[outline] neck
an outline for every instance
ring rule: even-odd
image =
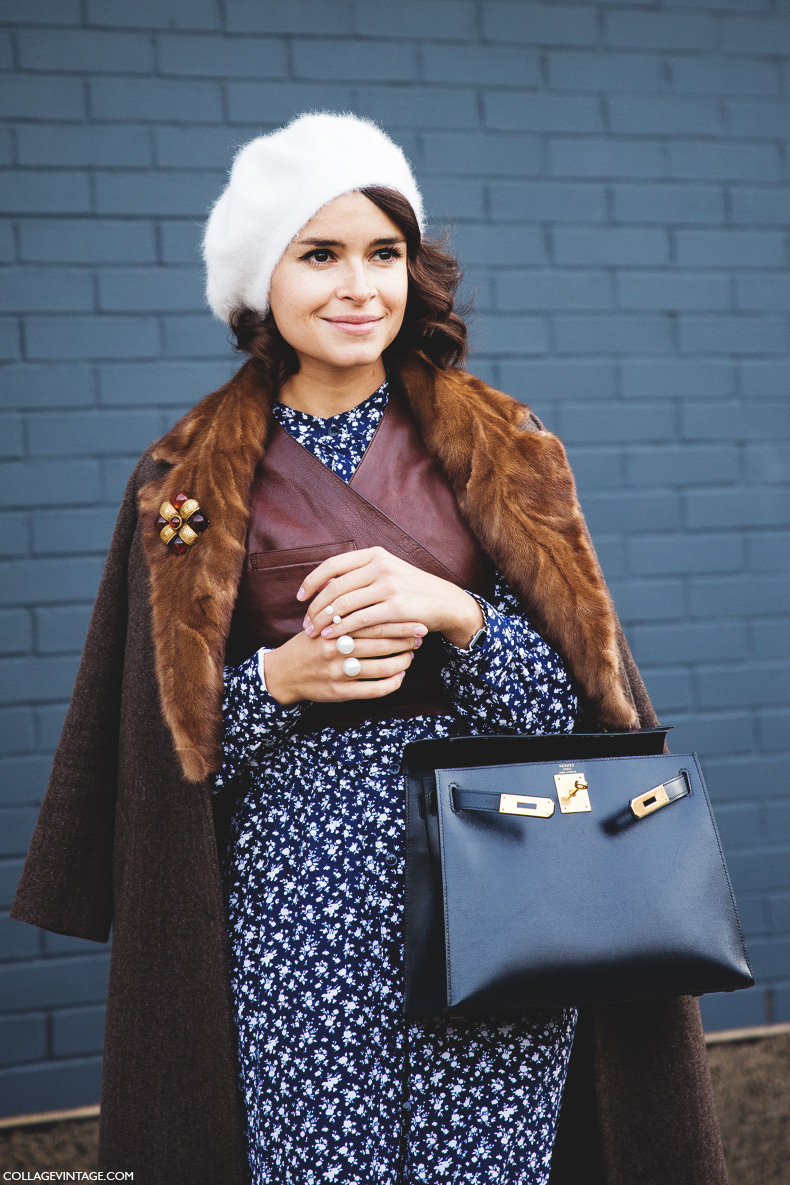
[[[329,366],[314,359],[300,358],[300,370],[285,381],[279,391],[279,399],[285,405],[311,415],[327,418],[348,410],[356,406],[373,393],[383,382],[386,376],[383,360],[380,356],[375,362],[363,366],[342,368]]]

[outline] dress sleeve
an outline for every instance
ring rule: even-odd
[[[307,702],[284,707],[266,689],[263,671],[263,658],[268,648],[263,648],[236,667],[226,666],[224,672],[223,727],[223,760],[221,768],[214,776],[213,793],[220,791],[240,772],[247,762],[274,750],[282,741],[291,736]]]
[[[558,655],[541,637],[523,614],[516,598],[498,573],[493,605],[476,596],[487,620],[487,634],[482,644],[476,650],[463,650],[444,639],[447,658],[442,677],[455,709],[463,724],[476,733],[542,733],[571,731],[578,712],[578,702],[570,677]]]

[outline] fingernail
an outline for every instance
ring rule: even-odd
[[[405,676],[406,671],[405,670],[400,673],[400,680],[402,683],[402,681]]]
[[[305,592],[304,588],[300,588],[296,595],[297,600],[302,600],[305,596]]]
[[[304,628],[306,633],[311,636],[313,635],[315,631],[312,622],[308,620],[308,621]]]
[[[428,630],[424,625],[417,625],[415,629],[415,634],[419,636],[423,636],[427,634]]]
[[[414,639],[414,649],[415,649],[419,648],[422,644],[422,639],[418,637]]]
[[[308,624],[310,620],[309,616],[305,615],[303,622],[303,628],[306,629]]]
[[[326,626],[321,632],[322,636],[327,637],[331,635],[333,627],[331,626]]]

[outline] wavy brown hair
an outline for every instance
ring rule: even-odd
[[[449,234],[431,239],[422,237],[413,209],[405,197],[390,188],[371,186],[360,190],[394,222],[406,239],[408,294],[403,323],[396,337],[384,353],[385,363],[392,364],[412,350],[421,350],[440,368],[460,367],[467,358],[467,328],[464,318],[471,310],[467,305],[456,311],[456,293],[463,275],[456,257],[447,249]],[[229,325],[235,338],[234,348],[258,361],[267,375],[280,383],[300,369],[296,353],[280,334],[270,309],[263,318],[249,307],[233,311]]]

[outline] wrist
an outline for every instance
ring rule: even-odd
[[[299,702],[299,698],[293,692],[289,685],[281,660],[280,648],[276,648],[265,653],[263,657],[263,682],[267,693],[283,707],[290,707]]]
[[[485,626],[485,617],[479,604],[473,597],[463,590],[459,590],[460,594],[457,611],[451,624],[442,630],[444,637],[453,645],[461,649],[466,649],[477,632]]]

